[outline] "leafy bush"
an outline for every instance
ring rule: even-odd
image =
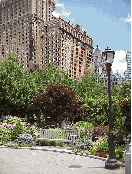
[[[88,136],[87,135],[88,133],[92,133],[93,129],[93,124],[85,121],[78,121],[80,122],[75,122],[77,123],[73,125],[73,128],[76,129],[80,129],[80,137]]]
[[[131,134],[131,101],[130,101],[126,99],[124,99],[124,100],[120,105],[121,110],[122,114],[125,118],[124,124],[124,128],[127,136],[130,132]]]
[[[47,141],[41,140],[43,141],[40,141],[41,146],[61,146],[59,147],[66,146],[70,146],[70,144],[68,143],[63,142],[51,141]],[[38,143],[38,142],[37,141],[37,143]]]
[[[120,162],[124,162],[123,154],[123,150],[124,152],[126,147],[125,145],[120,145],[122,146],[117,146],[115,147],[115,151],[116,159],[122,161]]]
[[[17,136],[23,132],[23,126],[21,122],[20,121],[19,119],[18,121],[14,127],[11,133],[11,139],[14,140],[18,137]]]
[[[85,93],[85,98],[84,103],[86,103],[82,106],[84,107],[86,111],[88,116],[87,118],[88,122],[92,122],[94,126],[96,126],[104,124],[106,124],[107,126],[108,122],[108,96],[106,95],[98,95],[94,97],[90,96],[88,97]]]
[[[24,129],[24,132],[28,133],[32,135],[32,137],[35,137],[35,134],[38,134],[38,132],[37,128],[35,124],[33,125],[27,124]]]
[[[17,142],[21,144],[25,144],[29,146],[32,146],[33,140],[33,139],[32,135],[24,132],[23,133],[18,135],[17,140]]]
[[[11,131],[9,129],[5,128],[0,125],[0,138],[1,144],[0,145],[5,145],[9,140],[10,142],[11,136]]]
[[[108,140],[106,139],[101,140],[100,142],[96,142],[98,143],[94,145],[94,147],[89,151],[93,154],[95,154],[101,152],[107,152],[107,154],[109,150],[108,145]]]
[[[125,143],[124,139],[123,141],[124,136],[125,132],[124,134],[123,127],[121,127],[115,130],[116,133],[115,136],[115,146],[118,146],[126,144]]]
[[[92,140],[94,141],[97,139],[94,137],[99,137],[104,136],[105,132],[108,130],[108,126],[102,125],[104,126],[100,126],[94,127],[92,136]]]
[[[86,137],[82,137],[84,138],[77,139],[75,143],[76,149],[89,150],[91,149],[93,145],[92,140],[91,140]]]

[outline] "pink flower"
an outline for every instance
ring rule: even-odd
[[[124,141],[126,141],[126,138],[123,138]]]
[[[7,123],[3,123],[2,126],[3,127],[7,127]]]
[[[11,128],[12,125],[11,124],[7,124],[7,128]]]

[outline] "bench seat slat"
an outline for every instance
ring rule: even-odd
[[[71,140],[59,139],[53,139],[41,138],[36,138],[36,141],[44,140],[45,141],[53,141],[66,142],[71,142]]]

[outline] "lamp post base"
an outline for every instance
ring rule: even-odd
[[[120,168],[120,164],[118,163],[116,159],[108,159],[105,164],[105,169],[115,169]]]

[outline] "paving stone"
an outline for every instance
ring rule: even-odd
[[[88,157],[73,154],[69,154],[69,150],[67,150],[67,153],[60,153],[61,151],[65,149],[51,148],[53,150],[49,151],[49,146],[47,151],[43,150],[47,148],[38,148],[38,150],[22,149],[4,148],[0,148],[0,174],[52,174],[125,174],[125,169],[124,167],[120,167],[120,169],[113,170],[109,170],[104,168],[105,164],[105,161]],[[56,150],[56,152],[53,151]]]

